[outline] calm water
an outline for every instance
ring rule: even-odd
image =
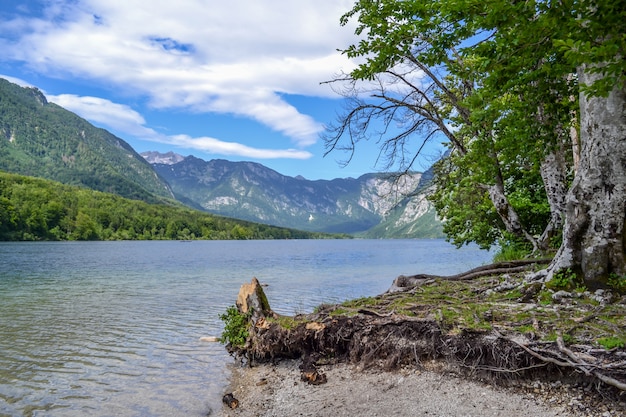
[[[272,308],[283,315],[309,311],[322,302],[335,302],[384,292],[397,275],[420,273],[452,274],[490,261],[490,253],[467,247],[459,250],[440,240],[296,240],[292,241],[252,241],[0,243],[0,416],[204,416],[221,406],[221,398],[229,377],[226,365],[231,359],[220,344],[200,342],[199,337],[220,335],[222,324],[217,316],[235,302],[240,285],[255,276],[268,286],[266,290]]]

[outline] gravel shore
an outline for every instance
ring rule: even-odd
[[[284,361],[274,366],[266,365],[250,368],[233,366],[233,375],[230,390],[239,402],[239,407],[232,410],[225,406],[215,414],[223,417],[274,416],[305,416],[330,417],[353,416],[371,417],[376,416],[438,416],[541,417],[572,416],[571,409],[565,404],[548,404],[541,396],[510,389],[500,388],[477,382],[470,381],[445,373],[414,369],[391,372],[360,370],[351,365],[342,364],[320,367],[327,377],[327,384],[311,385],[300,381],[299,361]]]

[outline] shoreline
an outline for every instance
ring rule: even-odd
[[[260,362],[252,368],[233,365],[229,391],[238,400],[238,408],[230,409],[224,405],[217,415],[225,417],[272,416],[307,416],[328,417],[355,416],[425,416],[614,417],[626,415],[626,397],[621,384],[624,373],[623,349],[597,348],[601,336],[615,334],[623,315],[625,300],[597,299],[597,295],[589,292],[563,300],[553,291],[526,281],[523,273],[501,275],[501,268],[509,270],[512,266],[508,263],[470,271],[459,277],[441,277],[422,275],[398,278],[394,283],[399,289],[375,297],[363,298],[335,305],[325,304],[309,315],[279,316],[273,313],[258,279],[242,286],[237,301],[239,316],[252,312],[245,320],[249,334],[245,346],[231,349],[241,357],[259,358]],[[396,284],[400,278],[411,281],[406,285]],[[280,358],[303,358],[302,371],[299,360]],[[590,372],[588,367],[593,365],[598,371]],[[564,341],[565,334],[570,338],[568,346]],[[602,313],[607,319],[595,320]]]
[[[615,417],[625,411],[622,407],[619,411],[593,401],[588,392],[558,383],[528,383],[519,381],[511,387],[498,387],[485,382],[470,380],[442,367],[446,365],[438,361],[426,364],[421,369],[407,367],[394,371],[385,371],[378,369],[363,370],[357,366],[343,363],[320,366],[320,370],[327,376],[327,383],[319,385],[310,385],[300,379],[299,360],[284,360],[275,365],[263,364],[251,368],[232,364],[229,390],[239,402],[238,408],[230,409],[225,405],[213,415],[225,417],[280,416],[306,416],[329,417],[354,416],[370,417],[377,416],[437,416],[544,417],[584,416]]]

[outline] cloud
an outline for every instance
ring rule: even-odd
[[[249,158],[263,159],[287,158],[292,159],[308,159],[313,156],[310,152],[293,149],[264,149],[254,148],[238,143],[221,141],[213,138],[207,137],[192,138],[186,135],[176,135],[168,137],[172,140],[167,142],[183,147],[188,147],[224,155],[232,155],[241,156]]]
[[[55,103],[64,108],[73,112],[90,121],[139,138],[149,139],[159,135],[156,131],[144,126],[146,122],[142,116],[127,105],[114,103],[109,100],[95,97],[83,96],[79,96],[71,94],[64,94],[60,95],[47,95],[47,99],[51,102]]]
[[[170,144],[184,148],[190,148],[217,154],[260,159],[274,159],[278,158],[299,159],[310,159],[313,155],[307,151],[292,149],[265,149],[252,147],[238,143],[222,141],[218,139],[207,137],[199,137],[195,138],[184,134],[170,135],[165,135],[145,126],[146,121],[140,114],[128,106],[112,102],[102,98],[64,94],[60,95],[48,95],[47,99],[91,121],[111,128],[119,132],[150,141]]]
[[[18,85],[22,87],[34,87],[32,84],[19,78],[14,77],[6,75],[0,74],[0,78],[3,78],[10,82]]]
[[[306,147],[316,142],[323,125],[284,100],[285,94],[326,97],[336,97],[327,85],[319,85],[341,70],[349,71],[353,64],[335,49],[351,43],[353,30],[339,26],[339,17],[353,6],[353,0],[281,0],[265,1],[231,0],[227,2],[152,0],[84,0],[77,2],[54,2],[40,18],[17,18],[7,23],[7,28],[20,28],[10,35],[0,28],[4,40],[1,45],[5,58],[25,62],[37,70],[55,74],[60,77],[70,76],[96,80],[135,95],[148,96],[150,105],[163,109],[190,109],[197,112],[210,112],[234,114],[252,119],[290,138],[295,147]]]

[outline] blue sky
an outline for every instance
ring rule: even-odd
[[[340,164],[348,156],[338,150],[323,158],[325,147],[320,135],[342,109],[342,98],[321,82],[333,79],[340,72],[348,72],[356,65],[337,51],[355,42],[354,26],[340,27],[338,18],[354,4],[351,0],[149,0],[28,0],[0,2],[0,76],[18,84],[38,87],[54,102],[121,137],[137,151],[171,151],[208,160],[218,158],[236,161],[248,160],[261,163],[285,175],[319,179],[354,177],[384,169],[377,161],[378,149],[375,140],[360,143],[349,165]],[[434,152],[425,152],[426,159],[416,169],[426,169]]]

